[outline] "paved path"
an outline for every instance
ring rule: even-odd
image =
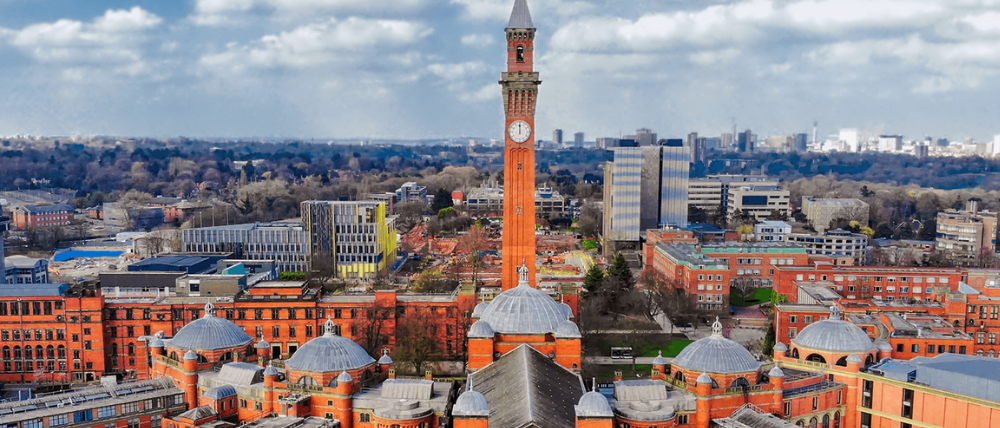
[[[607,365],[632,365],[632,359],[612,359],[611,357],[601,356],[590,356],[584,357],[584,361],[588,364]],[[640,365],[644,364],[647,365],[652,364],[655,357],[638,357],[635,364]],[[665,357],[669,364],[672,362],[674,358],[670,357]]]

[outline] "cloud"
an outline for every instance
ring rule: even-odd
[[[248,45],[229,44],[225,52],[202,56],[202,64],[212,66],[234,66],[251,65],[265,67],[282,67],[303,68],[329,64],[344,58],[353,58],[363,54],[373,55],[383,48],[396,48],[409,45],[432,34],[433,30],[421,23],[398,20],[375,20],[352,17],[342,21],[331,19],[323,23],[303,25],[289,31],[264,36]]]
[[[431,4],[434,0],[196,0],[193,14],[188,18],[197,25],[208,26],[230,25],[246,23],[253,13],[270,14],[286,19],[298,20],[317,16],[324,17],[331,13],[348,11],[368,14],[377,13],[396,13],[416,10]]]
[[[712,65],[722,62],[727,62],[737,57],[740,53],[739,49],[731,48],[714,51],[703,51],[690,54],[689,59],[694,63],[705,66]]]
[[[945,3],[939,0],[805,0],[788,4],[783,10],[784,20],[778,24],[816,32],[831,32],[868,27],[885,28],[899,26],[915,26],[928,24],[939,18],[946,9]]]
[[[506,21],[510,16],[513,4],[512,0],[450,0],[450,3],[461,6],[468,17],[475,19],[487,19],[497,21]],[[529,2],[529,7],[534,18],[553,16],[572,16],[594,10],[594,5],[585,1],[571,0],[548,0],[544,2],[537,1]]]
[[[495,39],[492,35],[486,34],[469,34],[461,37],[461,43],[466,46],[478,47],[480,48],[488,46],[494,43]]]

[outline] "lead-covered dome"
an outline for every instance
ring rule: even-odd
[[[689,345],[676,356],[672,365],[689,371],[726,374],[756,372],[761,366],[760,362],[755,359],[751,353],[738,343],[722,336],[722,325],[717,318],[713,326],[713,335],[697,340]]]
[[[332,320],[327,320],[325,327],[325,334],[306,343],[285,363],[288,368],[293,370],[322,373],[338,372],[359,369],[377,362],[360,345],[350,339],[335,334],[336,326]]]
[[[791,342],[795,345],[802,348],[838,353],[844,353],[869,352],[877,349],[876,345],[860,327],[850,322],[841,319],[839,309],[835,306],[831,308],[831,318],[815,322],[804,328]]]
[[[472,390],[470,386],[470,389],[460,395],[457,400],[451,413],[456,416],[485,417],[489,417],[489,405],[484,395],[477,391]]]
[[[209,303],[205,305],[205,312],[203,317],[184,326],[170,341],[169,346],[174,348],[192,350],[217,350],[244,347],[254,340],[240,326],[226,319],[215,317],[213,304]]]
[[[591,391],[582,395],[578,403],[574,409],[577,417],[613,417],[614,413],[606,397],[600,393],[595,391]]]
[[[526,266],[521,267],[522,274],[519,285],[500,294],[483,310],[481,320],[487,322],[494,332],[512,334],[543,334],[554,333],[567,318],[566,313],[554,299],[544,292],[529,285],[527,279]]]

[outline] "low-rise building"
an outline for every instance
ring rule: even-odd
[[[812,224],[815,230],[822,234],[828,229],[832,221],[841,219],[858,222],[863,226],[867,226],[869,217],[869,205],[862,200],[850,198],[823,198],[803,197],[801,209],[805,216]]]
[[[776,214],[780,217],[786,218],[789,213],[789,198],[790,192],[777,186],[751,185],[734,186],[729,190],[727,208],[727,212],[730,217],[741,214],[747,215],[751,219],[757,222],[762,221]]]
[[[688,205],[702,209],[710,213],[717,212],[721,206],[724,213],[727,209],[730,188],[748,185],[771,186],[779,186],[778,182],[762,175],[710,175],[704,178],[690,179],[688,183]]]
[[[13,284],[37,284],[49,282],[49,260],[18,255],[14,256],[6,257],[4,261],[0,266],[4,266],[6,283]]]
[[[481,187],[470,190],[466,196],[465,208],[471,214],[479,215],[496,216],[502,215],[504,204],[504,187],[494,183],[484,183]],[[535,191],[535,203],[537,215],[551,218],[562,217],[566,216],[568,212],[566,198],[553,188],[541,187]]]
[[[965,210],[948,210],[937,214],[937,249],[943,251],[950,256],[963,260],[977,259],[982,251],[992,253],[996,251],[996,238],[998,213],[978,210],[978,201],[970,200]]]
[[[235,258],[253,260],[272,260],[276,262],[279,272],[306,272],[308,267],[309,246],[308,235],[301,222],[293,221],[259,223],[187,229],[182,231],[182,247],[184,252],[203,253],[229,253]]]
[[[784,242],[788,241],[787,237],[792,233],[792,226],[786,222],[780,221],[765,221],[759,223],[754,226],[754,239],[761,242]]]
[[[22,205],[14,208],[13,213],[13,219],[14,227],[20,229],[39,227],[62,226],[68,225],[74,220],[74,208],[66,205]]]
[[[849,232],[842,229],[838,229],[822,233],[797,233],[788,235],[788,242],[795,243],[805,247],[808,254],[826,255],[838,259],[840,265],[863,265],[867,257],[868,235]]]
[[[415,182],[407,182],[395,191],[396,201],[401,203],[414,201],[427,202],[427,187],[419,185]]]

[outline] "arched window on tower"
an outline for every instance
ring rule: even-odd
[[[516,62],[521,63],[525,62],[524,51],[525,51],[524,46],[517,46]]]

